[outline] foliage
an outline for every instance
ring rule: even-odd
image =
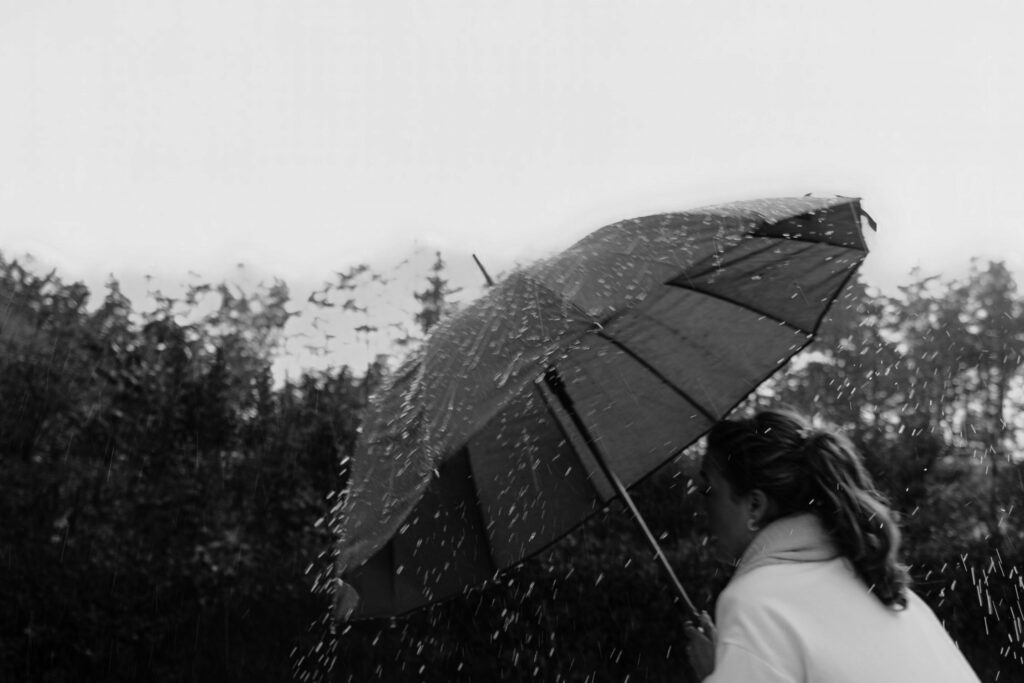
[[[629,518],[615,504],[537,557],[462,597],[394,620],[349,624],[336,633],[321,619],[327,606],[310,591],[312,568],[325,565],[332,539],[318,524],[344,482],[346,460],[354,450],[365,400],[387,368],[379,363],[360,375],[345,366],[275,383],[272,364],[283,352],[292,299],[282,281],[248,292],[226,284],[192,286],[180,301],[155,293],[153,309],[138,313],[113,279],[95,306],[87,289],[0,259],[0,585],[0,678],[15,680],[285,680],[295,667],[303,680],[687,680],[679,607]],[[1024,677],[1020,631],[1024,528],[1017,507],[1024,479],[1020,454],[1024,411],[1024,304],[1005,265],[976,265],[963,281],[921,276],[892,297],[855,283],[834,307],[816,342],[749,402],[785,402],[833,420],[855,437],[883,489],[903,516],[906,553],[920,592],[946,624],[984,680]],[[689,459],[680,459],[636,488],[637,502],[698,604],[710,610],[728,575],[705,555]],[[439,253],[423,291],[413,294],[422,309],[415,320],[425,334],[453,306]],[[375,276],[357,266],[307,299],[321,310],[336,306],[330,295],[343,291],[346,311],[359,311],[358,278]]]
[[[459,292],[459,289],[453,289],[448,286],[448,282],[443,276],[445,265],[441,253],[437,251],[434,263],[431,268],[432,273],[428,278],[428,287],[422,291],[413,293],[415,300],[421,304],[421,310],[414,315],[414,319],[424,334],[428,333],[440,320],[454,311],[454,307],[448,297]]]
[[[0,286],[4,307],[0,363],[0,467],[3,471],[0,598],[4,605],[2,667],[17,679],[249,678],[273,672],[286,677],[290,644],[300,636],[313,604],[304,572],[330,541],[312,522],[324,513],[327,493],[341,484],[337,464],[353,444],[367,387],[346,368],[304,376],[274,388],[270,368],[288,312],[288,288],[281,282],[248,294],[223,285],[193,289],[184,304],[156,294],[157,308],[138,316],[113,280],[101,305],[90,311],[84,286],[64,284],[52,274],[39,278],[17,263],[0,262]],[[262,650],[237,641],[253,614],[262,614],[266,622],[291,614],[292,634],[285,642],[268,642],[269,631],[254,640],[270,646]],[[211,312],[187,323],[205,294],[220,299]],[[232,648],[249,653],[251,669],[239,666]]]

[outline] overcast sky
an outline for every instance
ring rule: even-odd
[[[179,0],[175,2],[0,0],[0,249],[7,258],[27,253],[69,279],[83,279],[97,289],[110,273],[130,283],[145,273],[172,283],[192,271],[217,279],[244,262],[251,273],[280,275],[298,292],[361,260],[387,268],[414,252],[443,251],[459,280],[478,277],[468,254],[475,252],[496,272],[565,247],[589,231],[617,219],[738,199],[815,193],[859,196],[880,226],[864,271],[869,282],[886,289],[906,280],[911,267],[952,275],[964,271],[971,256],[1003,259],[1024,274],[1024,40],[1024,4],[1015,0],[966,2],[874,0],[856,2],[508,0],[359,1]]]

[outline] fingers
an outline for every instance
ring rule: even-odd
[[[716,631],[714,623],[711,617],[705,610],[696,615],[696,624],[693,620],[689,620],[684,621],[684,631],[688,633],[689,629],[707,636],[712,636]]]
[[[699,622],[700,630],[709,635],[716,633],[716,628],[714,623],[708,612],[701,612],[699,616]]]
[[[698,641],[698,640],[711,641],[706,633],[693,624],[687,621],[684,625],[684,633],[687,639],[691,642]]]
[[[692,622],[686,621],[683,626],[686,639],[685,649],[691,666],[698,680],[703,680],[710,675],[714,668],[714,643],[711,637],[700,629]]]

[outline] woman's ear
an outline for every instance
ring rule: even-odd
[[[748,524],[759,529],[766,525],[771,520],[773,516],[772,512],[773,504],[770,498],[760,489],[754,489],[749,493]]]

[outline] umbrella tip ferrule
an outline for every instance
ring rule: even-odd
[[[486,270],[476,254],[472,254],[472,257],[478,266],[482,273],[485,279],[486,285],[491,288],[495,284],[493,280]]]

